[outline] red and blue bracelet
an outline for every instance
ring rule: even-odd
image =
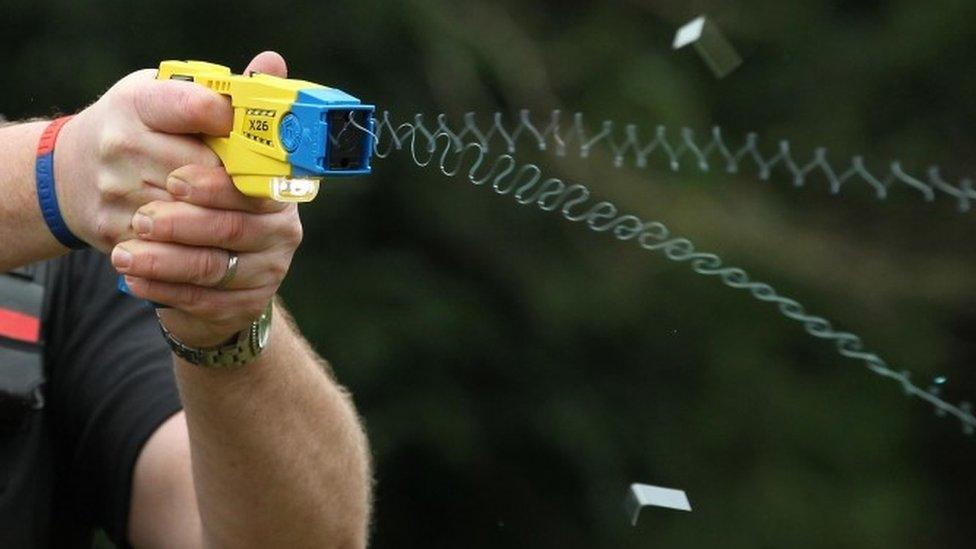
[[[65,116],[52,121],[45,129],[38,144],[35,170],[38,201],[45,223],[55,238],[66,247],[74,249],[84,248],[88,245],[71,232],[62,216],[58,202],[55,188],[54,167],[54,154],[55,146],[59,132],[66,122],[73,117]]]

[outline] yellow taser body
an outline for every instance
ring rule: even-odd
[[[191,81],[229,97],[234,112],[233,129],[227,137],[204,137],[205,142],[219,156],[238,189],[245,195],[294,202],[308,202],[316,196],[322,177],[371,174],[370,158],[373,150],[373,106],[364,104],[345,92],[303,80],[281,78],[265,74],[236,75],[225,66],[199,61],[165,61],[160,64],[157,78]]]

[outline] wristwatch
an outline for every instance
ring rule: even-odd
[[[259,356],[267,344],[270,334],[270,329],[272,318],[273,302],[270,302],[262,314],[246,329],[240,332],[227,342],[217,346],[205,348],[195,348],[184,344],[171,334],[160,321],[160,326],[164,337],[175,355],[192,364],[209,368],[226,368],[242,366],[252,361]]]

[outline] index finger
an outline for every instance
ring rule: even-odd
[[[201,133],[213,136],[227,136],[233,127],[233,110],[228,99],[201,85],[190,82],[174,80],[146,80],[135,92],[133,100],[135,109],[142,122],[149,128],[166,133],[183,134]]]

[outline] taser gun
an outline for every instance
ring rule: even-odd
[[[246,75],[232,74],[228,67],[201,61],[162,61],[156,78],[195,82],[229,98],[234,111],[233,128],[228,137],[204,137],[204,141],[219,156],[237,188],[245,195],[291,202],[306,202],[315,199],[322,177],[367,175],[371,173],[370,159],[373,151],[374,106],[362,104],[360,100],[340,90],[302,80],[282,78],[256,72]]]

